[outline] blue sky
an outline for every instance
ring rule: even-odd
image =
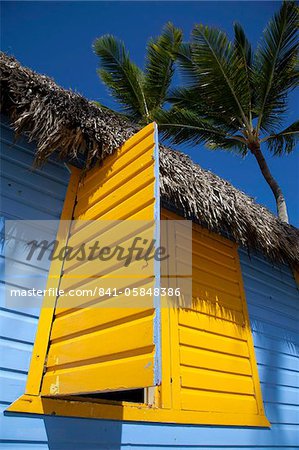
[[[213,1],[173,2],[169,1],[143,2],[139,1],[131,2],[124,1],[62,2],[21,2],[7,1],[2,3],[1,49],[13,55],[25,65],[54,78],[56,82],[66,88],[71,88],[90,99],[97,100],[113,108],[115,104],[96,75],[97,59],[92,50],[92,44],[95,39],[103,34],[110,33],[125,41],[132,57],[138,65],[143,65],[146,43],[149,37],[158,35],[163,25],[169,20],[182,29],[187,39],[195,23],[202,23],[219,27],[227,31],[231,35],[233,22],[237,21],[242,24],[251,42],[255,45],[273,12],[279,8],[280,2],[264,1]],[[204,168],[211,170],[235,185],[275,212],[275,203],[272,193],[262,177],[256,163],[249,154],[244,160],[237,156],[221,151],[211,152],[202,147],[185,147],[182,149]],[[273,174],[278,180],[286,196],[291,223],[299,227],[299,209],[298,204],[299,182],[299,158],[297,149],[293,154],[282,158],[275,158],[264,152]],[[294,121],[298,116],[299,97],[292,93],[289,112],[286,123]]]

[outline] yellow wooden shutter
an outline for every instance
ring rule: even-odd
[[[193,303],[186,308],[176,308],[172,302],[168,307],[157,298],[151,306],[136,305],[134,298],[128,298],[126,307],[120,307],[119,299],[111,298],[103,301],[107,307],[96,308],[97,298],[78,298],[77,306],[68,304],[59,296],[55,309],[48,307],[52,300],[46,297],[41,313],[25,394],[8,408],[9,412],[52,414],[66,416],[176,423],[253,426],[270,426],[264,414],[252,339],[236,244],[193,224],[193,282]],[[78,221],[68,232],[62,221],[58,234],[61,241],[72,245],[78,237],[78,230],[93,226],[97,232],[105,220],[154,221],[154,229],[148,228],[159,242],[160,211],[159,207],[158,164],[155,125],[149,125],[134,136],[117,152],[87,174],[83,183],[77,183],[81,175],[74,169],[61,219],[74,218]],[[154,405],[120,404],[85,398],[75,398],[71,395],[121,390],[157,386]],[[70,289],[75,285],[90,287],[99,281],[81,277],[85,264],[77,265],[72,262],[56,260],[52,263],[47,287]],[[182,264],[190,259],[185,245],[178,245],[179,253],[174,260]],[[159,286],[159,264],[151,279],[144,278],[143,285]],[[184,220],[175,214],[162,210],[161,219]],[[93,222],[86,226],[85,219]]]
[[[67,303],[64,297],[58,297],[52,323],[41,389],[42,396],[82,394],[149,387],[159,383],[159,358],[158,313],[153,304],[148,306],[136,305],[136,298],[128,298],[123,295],[104,299],[84,297],[73,298],[71,303]],[[126,142],[121,149],[87,173],[77,190],[73,219],[77,222],[69,229],[68,246],[74,246],[78,237],[78,228],[89,229],[85,236],[90,236],[94,231],[98,234],[102,224],[108,221],[147,221],[154,224],[148,227],[148,233],[153,233],[152,238],[158,238],[155,218],[159,218],[158,171],[156,140],[156,128],[154,124],[150,124]],[[68,293],[71,288],[88,290],[99,284],[101,280],[81,276],[89,262],[80,264],[65,259],[59,287]],[[155,272],[151,277],[138,280],[138,287],[154,287],[156,283]],[[113,237],[113,231],[106,236]],[[125,280],[122,287],[126,287]]]
[[[260,420],[264,423],[264,411],[245,296],[242,281],[237,245],[231,241],[210,232],[193,223],[192,244],[192,290],[193,302],[192,307],[179,309],[171,313],[171,339],[170,346],[172,373],[172,403],[174,407],[183,411],[194,411],[219,414],[226,418],[223,423],[234,424],[234,415],[242,416],[245,422],[259,424]],[[180,219],[175,214],[163,210],[162,219]]]

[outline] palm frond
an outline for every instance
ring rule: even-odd
[[[253,113],[252,109],[252,105],[254,105],[254,90],[252,82],[252,48],[250,43],[248,40],[242,27],[239,23],[234,23],[234,35],[235,33],[234,42],[234,50],[239,60],[242,61],[242,66],[244,73],[243,75],[248,95],[248,110],[249,120],[251,124],[252,122]]]
[[[203,113],[207,104],[205,98],[201,96],[200,90],[196,87],[194,88],[182,87],[172,88],[169,93],[167,97],[167,101],[174,105],[178,108],[194,109],[194,111],[198,111],[199,113]]]
[[[197,114],[204,118],[209,118],[218,127],[222,127],[227,132],[234,132],[239,131],[240,127],[239,122],[235,120],[235,117],[231,117],[222,110],[221,107],[216,107],[215,105],[211,105],[209,101],[207,101],[205,96],[203,95],[200,86],[196,88],[176,88],[171,90],[167,100],[178,109],[178,108],[182,108]]]
[[[299,121],[297,121],[282,131],[276,134],[270,136],[264,139],[267,144],[270,151],[275,155],[279,156],[285,153],[291,153],[294,149],[299,140]]]
[[[193,38],[192,47],[192,59],[199,77],[202,93],[210,104],[219,109],[230,117],[236,117],[241,126],[249,127],[248,110],[250,95],[248,91],[246,71],[244,69],[244,60],[234,51],[234,47],[228,39],[227,35],[220,30],[201,25],[196,25],[192,33]]]
[[[251,45],[246,36],[244,30],[240,24],[238,23],[234,23],[234,36],[235,34],[234,43],[234,48],[235,50],[238,54],[240,58],[244,60],[244,65],[246,69],[250,69],[252,64],[252,49]]]
[[[256,110],[258,114],[258,123],[257,128],[271,133],[280,123],[283,115],[286,111],[287,105],[287,94],[298,82],[298,72],[296,68],[296,63],[298,52],[298,40],[297,36],[298,24],[298,8],[295,2],[291,1],[285,1],[269,23],[264,33],[263,39],[258,48],[255,55],[254,70],[254,83],[257,95],[257,99]]]
[[[158,120],[159,129],[163,137],[170,140],[176,144],[180,144],[188,142],[196,145],[205,143],[211,148],[220,147],[224,149],[235,149],[242,153],[247,150],[246,149],[245,141],[241,137],[230,135],[221,128],[216,126],[211,118],[203,118],[193,111],[185,109],[179,109],[173,108],[168,111],[161,111],[157,118]]]
[[[200,84],[200,75],[197,71],[193,60],[192,49],[192,44],[188,42],[183,42],[180,46],[177,52],[177,59],[179,64],[179,68],[183,79],[185,83],[185,85],[191,89],[197,89]]]
[[[147,55],[145,73],[145,80],[144,89],[150,109],[154,109],[161,106],[165,101],[166,95],[172,80],[174,72],[174,62],[176,57],[176,53],[182,41],[182,31],[169,22],[164,28],[162,34],[156,39],[151,39],[147,47]]]
[[[100,59],[100,68],[98,74],[111,93],[119,102],[122,106],[122,111],[127,115],[134,120],[138,120],[149,112],[143,90],[143,73],[130,59],[129,55],[125,48],[124,43],[118,40],[114,37],[110,35],[105,35],[96,40],[93,47],[96,54]]]

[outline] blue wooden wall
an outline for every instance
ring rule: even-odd
[[[64,449],[81,450],[153,449],[244,449],[282,449],[295,450],[299,441],[297,429],[299,420],[298,357],[298,340],[297,329],[299,305],[299,295],[294,279],[289,269],[284,266],[275,267],[260,256],[249,256],[241,250],[240,255],[247,300],[252,326],[259,372],[267,417],[272,423],[271,429],[169,425],[130,423],[116,421],[75,419],[51,417],[39,418],[1,416],[1,450],[57,450]],[[4,180],[2,190],[3,194],[2,213],[6,218],[54,219],[59,217],[67,184],[68,174],[63,165],[52,161],[41,171],[31,172],[33,146],[27,144],[24,139],[12,146],[12,133],[5,127],[1,139]],[[0,314],[1,341],[0,400],[2,409],[23,393],[38,316],[20,311],[6,309],[2,299]]]
[[[69,179],[69,172],[63,164],[53,161],[49,163],[41,170],[32,170],[33,157],[35,149],[34,145],[29,143],[23,137],[15,141],[13,134],[2,116],[0,157],[1,167],[1,192],[0,215],[2,227],[5,219],[14,220],[22,219],[33,220],[59,220]],[[38,320],[38,308],[11,308],[5,299],[3,282],[4,278],[3,255],[0,254],[0,404],[1,408],[0,427],[0,436],[9,448],[26,448],[25,443],[33,441],[47,442],[44,424],[40,421],[24,419],[17,419],[17,426],[14,419],[3,417],[2,411],[15,399],[23,394]],[[23,263],[26,273],[31,270],[35,274],[47,276],[42,267],[31,267]],[[20,263],[13,262],[18,265],[20,271]],[[41,277],[39,282],[44,283]]]

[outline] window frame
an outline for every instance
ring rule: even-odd
[[[148,403],[140,403],[121,401],[115,401],[76,396],[52,397],[44,397],[40,394],[44,364],[47,352],[48,342],[53,318],[54,308],[43,308],[39,323],[37,337],[34,348],[25,394],[7,408],[6,414],[32,414],[40,416],[48,415],[113,420],[168,423],[198,425],[210,425],[256,427],[271,427],[265,415],[261,391],[255,392],[259,411],[258,415],[188,410],[180,410],[180,402],[179,389],[174,389],[180,378],[177,352],[171,352],[171,347],[176,345],[178,337],[176,332],[177,310],[165,307],[161,307],[161,323],[163,324],[161,333],[162,373],[162,381],[160,385],[149,389],[147,397]],[[249,330],[248,340],[254,378],[259,381],[255,357],[252,334]],[[73,168],[68,192],[75,196],[81,172]],[[239,258],[237,264],[238,276],[242,294],[242,302],[247,318],[248,314]],[[72,208],[69,201],[62,212],[62,219],[71,218]],[[50,279],[51,287],[58,282],[58,278]],[[178,216],[169,212],[169,216],[177,220]],[[205,232],[198,224],[192,225]],[[226,239],[220,236],[215,235],[215,239]],[[237,245],[234,243],[235,248],[237,253]]]
[[[210,425],[256,427],[271,427],[265,415],[260,388],[256,393],[256,397],[259,410],[258,415],[188,410],[180,410],[180,400],[179,389],[175,390],[174,386],[179,384],[180,377],[177,351],[171,349],[178,339],[175,327],[177,311],[166,307],[160,307],[161,335],[160,351],[162,356],[161,385],[152,388],[148,388],[147,403],[123,402],[100,399],[93,399],[71,395],[62,397],[45,397],[41,395],[41,389],[44,369],[55,308],[51,304],[53,297],[45,297],[42,308],[28,376],[25,393],[6,409],[6,414],[32,414],[40,416],[48,415],[113,420],[168,423],[198,425]],[[71,166],[71,176],[61,217],[62,222],[72,219],[76,196],[81,174],[81,170]],[[56,274],[61,272],[63,263],[57,259],[50,269],[47,288],[58,288],[60,279],[55,276],[51,277],[51,273]],[[248,320],[248,339],[253,375],[255,379],[259,380],[250,325]],[[237,262],[238,277],[242,294],[242,302],[247,319],[248,313],[239,258]],[[62,225],[58,232],[60,242],[67,240],[68,232]],[[176,220],[180,217],[170,212],[169,216]],[[215,239],[226,239],[215,234]],[[196,223],[193,227],[200,227]],[[155,130],[155,140],[157,135]],[[237,244],[235,244],[237,254]]]

